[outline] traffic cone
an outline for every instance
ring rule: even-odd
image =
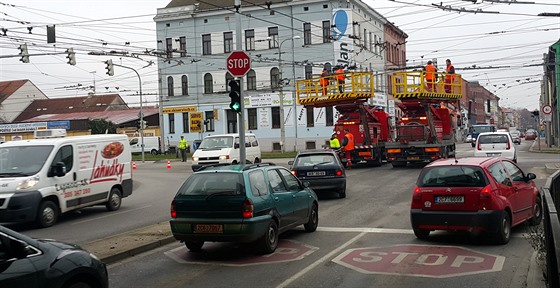
[[[137,168],[135,161],[133,159],[132,164],[132,170],[136,170]]]
[[[171,168],[171,164],[169,160],[168,159],[167,165],[167,169],[170,169]]]

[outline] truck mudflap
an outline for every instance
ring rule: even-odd
[[[397,146],[388,145],[387,149],[387,160],[390,162],[397,162],[397,165],[392,166],[403,166],[399,163],[414,162],[431,162],[439,159],[453,157],[455,154],[455,143],[450,143],[442,146],[436,146],[432,145],[426,146],[406,146],[406,147],[395,145]]]
[[[372,166],[381,166],[384,160],[386,160],[385,153],[385,148],[373,145],[356,145],[354,150],[350,153],[351,159],[350,159],[352,164],[364,164]],[[339,151],[339,156],[342,163],[346,166],[347,162],[346,153],[345,151]]]

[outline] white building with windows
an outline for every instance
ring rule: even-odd
[[[241,13],[242,49],[252,58],[252,68],[243,79],[244,83],[245,127],[247,132],[256,134],[260,140],[262,151],[280,150],[281,121],[284,121],[285,151],[320,148],[329,139],[338,115],[334,107],[308,108],[296,104],[295,85],[296,80],[318,77],[324,67],[344,65],[347,71],[372,71],[375,75],[375,96],[369,103],[389,109],[389,102],[386,95],[387,79],[385,72],[384,29],[387,20],[362,1],[308,1],[256,0],[250,5],[242,1]],[[233,78],[226,70],[226,59],[232,51],[236,50],[236,18],[234,0],[223,1],[211,0],[200,2],[193,0],[173,0],[164,8],[158,9],[155,19],[157,31],[158,50],[162,56],[158,62],[160,87],[164,113],[163,118],[164,136],[172,146],[183,136],[190,142],[208,135],[238,132],[237,114],[229,109],[228,82]],[[280,120],[280,84],[283,91],[284,120]]]

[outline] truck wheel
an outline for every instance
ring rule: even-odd
[[[48,200],[44,200],[41,204],[38,211],[37,217],[37,221],[38,225],[42,228],[46,228],[51,226],[55,224],[57,222],[59,214],[59,210],[57,206],[54,202]]]
[[[118,210],[120,208],[122,201],[121,191],[117,188],[112,188],[111,191],[108,202],[107,201],[106,206],[107,210],[112,211]]]

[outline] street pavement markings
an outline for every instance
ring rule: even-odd
[[[88,219],[76,222],[74,222],[70,225],[77,225],[82,224],[88,222],[95,221],[101,219],[111,217],[115,217],[113,216],[123,214],[151,207],[152,205],[147,205],[140,207],[131,209],[124,211],[116,212],[112,212],[104,216],[101,216]]]

